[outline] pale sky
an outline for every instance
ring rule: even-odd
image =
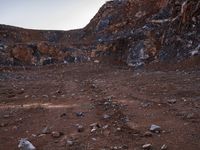
[[[107,0],[0,0],[0,24],[4,24],[16,26],[25,28],[38,29],[64,30],[67,30],[81,28],[88,24],[89,22],[98,11],[99,9]]]

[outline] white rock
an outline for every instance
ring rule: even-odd
[[[150,128],[150,131],[155,132],[160,132],[161,128],[160,126],[152,124]]]
[[[150,150],[152,147],[152,145],[150,144],[146,144],[141,147],[146,150]]]
[[[19,142],[18,148],[21,150],[36,150],[35,146],[33,146],[33,144],[25,138],[21,138],[21,140]]]
[[[94,63],[98,63],[97,64],[101,62],[98,60],[94,60]]]
[[[161,150],[167,150],[168,148],[166,144],[164,144],[163,146],[162,144]]]

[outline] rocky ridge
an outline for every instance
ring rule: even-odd
[[[0,65],[42,65],[54,63],[67,63],[89,61],[93,60],[106,61],[117,63],[124,63],[130,66],[139,67],[154,62],[178,62],[195,57],[199,61],[200,41],[200,2],[195,0],[139,0],[112,0],[114,1],[109,1],[101,7],[99,11],[85,28],[71,31],[47,31],[31,30],[8,26],[4,25],[0,25]]]

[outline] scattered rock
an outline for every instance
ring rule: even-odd
[[[6,118],[9,118],[10,116],[11,115],[7,114],[2,117]]]
[[[98,123],[94,123],[90,125],[91,129],[91,133],[94,132],[99,128],[100,128],[100,125]]]
[[[83,132],[84,131],[84,127],[81,125],[77,124],[76,127],[77,125],[77,131],[79,132]]]
[[[152,124],[150,128],[150,130],[151,132],[160,133],[161,129],[161,127],[157,125]]]
[[[28,98],[29,96],[30,95],[25,95],[25,98]]]
[[[97,127],[95,128],[100,128],[101,126],[97,123],[92,123],[94,124],[90,124],[91,129],[92,128]]]
[[[150,132],[148,131],[144,133],[144,136],[147,137],[152,137],[154,135]]]
[[[51,132],[52,137],[57,138],[61,137],[61,133],[57,131],[52,131],[54,132]]]
[[[141,107],[146,108],[151,106],[151,103],[147,102],[143,102],[142,104],[141,102]]]
[[[84,112],[76,112],[76,116],[79,117],[84,117]]]
[[[28,142],[27,138],[21,138],[21,140],[19,142],[18,148],[21,150],[36,150],[35,146],[33,146],[33,145],[29,140]]]
[[[50,96],[46,95],[42,95],[43,98],[48,98]]]
[[[1,122],[0,127],[5,127],[9,124],[7,123],[2,123]]]
[[[117,131],[121,131],[122,130],[119,126],[117,129]]]
[[[163,146],[162,144],[161,150],[167,150],[168,148],[168,147],[165,143]]]
[[[187,119],[194,119],[195,117],[194,113],[188,113],[186,116]]]
[[[42,134],[50,134],[51,132],[49,127],[45,127],[42,131]]]
[[[72,140],[67,140],[67,145],[72,146],[74,143]]]
[[[92,138],[93,141],[97,141],[97,139],[96,138]]]
[[[169,104],[175,104],[177,102],[176,99],[171,99],[167,101]]]
[[[106,125],[102,127],[104,128],[102,129],[106,129],[110,126]]]
[[[94,64],[95,63],[99,64],[101,62],[98,60],[94,60]]]
[[[108,119],[112,117],[111,116],[106,114],[104,114],[103,117],[104,119]]]
[[[151,150],[152,149],[152,145],[150,144],[146,144],[141,147],[145,150]]]

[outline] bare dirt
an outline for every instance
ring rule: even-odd
[[[160,150],[161,146],[166,144],[169,150],[196,150],[200,149],[200,77],[200,71],[196,70],[171,70],[166,71],[146,70],[133,70],[123,66],[112,66],[105,64],[86,63],[85,64],[56,65],[37,67],[29,67],[25,68],[19,67],[2,67],[0,73],[0,150],[17,150],[18,140],[25,137],[29,139],[38,150],[102,150],[119,149],[140,150],[144,144],[152,144],[153,150]],[[152,124],[160,125],[161,129],[161,133],[148,133],[149,129]],[[53,137],[51,133],[54,131],[60,132],[59,137]],[[96,122],[98,125],[94,127],[89,126]],[[49,130],[47,133],[43,131],[46,126]],[[76,128],[83,126],[80,130]]]

